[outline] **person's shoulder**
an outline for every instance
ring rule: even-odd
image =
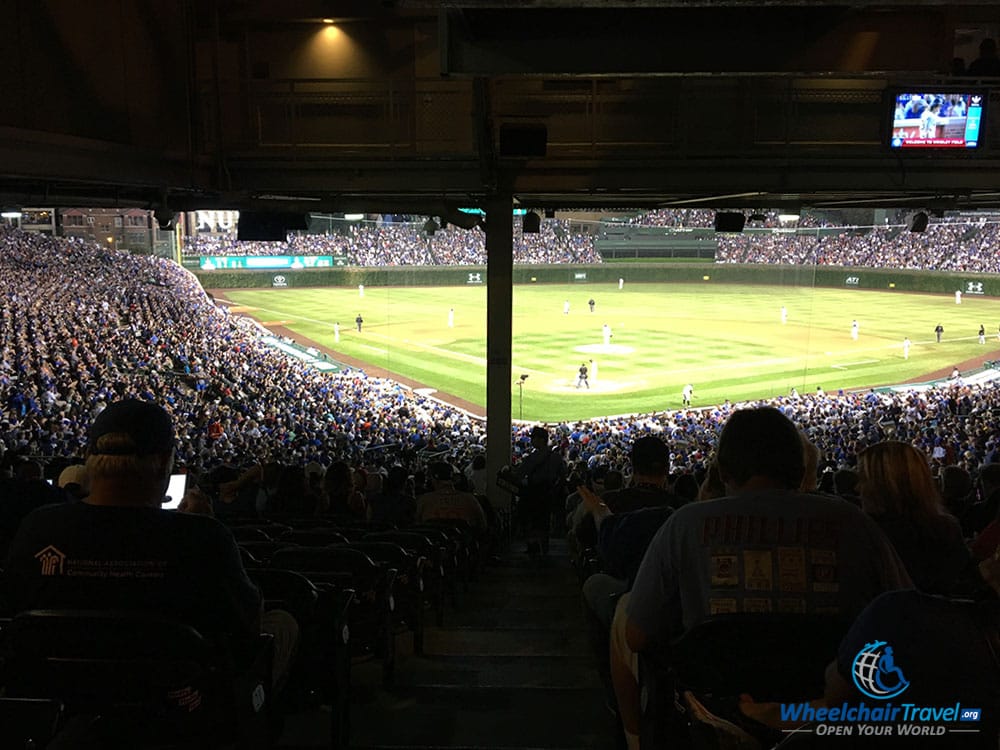
[[[86,504],[79,502],[56,502],[40,506],[27,513],[21,523],[21,527],[27,527],[33,524],[44,524],[58,521],[65,518],[74,518],[86,512]]]

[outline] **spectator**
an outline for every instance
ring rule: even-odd
[[[1000,59],[997,54],[997,47],[996,40],[992,38],[985,38],[980,42],[979,49],[979,56],[968,65],[967,74],[976,77],[1000,77]]]
[[[471,527],[484,532],[487,527],[487,520],[479,503],[471,492],[463,491],[455,486],[456,473],[450,464],[437,460],[428,469],[433,482],[433,490],[418,496],[416,515],[418,521],[441,518],[448,519],[460,519],[468,522]]]
[[[666,642],[713,613],[789,611],[838,613],[843,617],[853,617],[879,592],[910,585],[902,564],[876,525],[856,508],[837,499],[798,492],[804,473],[802,442],[793,424],[774,408],[738,410],[727,421],[718,442],[717,461],[728,497],[686,505],[671,515],[650,544],[631,591],[620,599],[612,627],[612,672],[620,713],[629,747],[637,746],[639,712],[635,654],[656,641]],[[825,560],[825,564],[809,565],[807,560]],[[830,588],[822,582],[835,580],[839,585]],[[786,582],[777,587],[776,577]]]
[[[76,500],[81,500],[89,494],[89,480],[86,470],[86,466],[82,464],[73,464],[63,469],[57,480],[57,486],[65,491],[70,498]]]
[[[413,523],[416,512],[416,501],[408,481],[408,473],[403,467],[395,466],[390,468],[383,483],[382,492],[371,500],[368,507],[369,519],[375,523],[385,523],[403,526]]]
[[[549,549],[550,519],[552,510],[561,506],[565,499],[559,495],[564,476],[565,469],[561,456],[549,446],[549,432],[543,427],[537,426],[531,429],[530,439],[533,450],[522,462],[513,468],[511,475],[514,482],[520,485],[518,512],[527,542],[527,553],[532,554],[547,554]]]
[[[367,504],[363,494],[356,488],[355,475],[350,466],[345,461],[337,461],[327,468],[323,480],[324,499],[321,505],[322,514],[363,519],[367,517]]]
[[[953,592],[963,576],[971,572],[971,557],[956,519],[943,509],[939,492],[930,472],[926,458],[910,445],[897,441],[886,441],[875,444],[859,454],[860,487],[863,510],[872,517],[890,540],[917,588],[927,593],[947,594]]]
[[[245,574],[237,546],[226,528],[208,516],[160,510],[174,461],[174,431],[169,415],[160,407],[130,399],[110,404],[94,421],[90,429],[86,463],[92,491],[83,502],[54,505],[36,510],[23,521],[11,547],[3,581],[6,599],[15,612],[34,608],[136,610],[153,612],[185,622],[207,635],[226,633],[250,640],[262,631],[275,634],[275,684],[284,681],[297,639],[297,624],[285,611],[263,614],[261,596]]]

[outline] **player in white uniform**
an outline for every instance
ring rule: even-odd
[[[610,341],[612,337],[612,333],[611,329],[609,325],[605,323],[602,328],[602,330],[604,345],[606,346],[610,345]]]
[[[339,344],[340,338],[340,326],[339,322],[334,322],[334,334],[335,342]]]
[[[851,326],[851,338],[856,341],[858,340],[859,336],[859,326],[858,322],[854,319]]]
[[[955,293],[955,304],[960,305],[962,302],[962,294],[961,290],[956,290]]]
[[[905,337],[903,341],[903,354],[904,360],[908,359],[911,343],[908,337]]]
[[[453,329],[454,325],[454,309],[450,308],[448,312],[448,327]]]
[[[781,323],[786,325],[787,321],[787,308],[783,305],[780,310]]]
[[[563,308],[563,312],[564,314],[568,314],[570,309],[570,304],[569,300],[565,300],[564,303]]]
[[[686,384],[682,390],[682,402],[684,406],[690,406],[693,395],[693,384]]]

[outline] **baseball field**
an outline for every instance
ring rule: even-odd
[[[693,406],[788,394],[878,386],[917,380],[976,358],[1000,356],[1000,299],[967,295],[957,305],[953,296],[848,289],[694,284],[627,283],[621,290],[614,284],[516,286],[513,291],[514,310],[512,394],[513,418],[554,421],[679,408],[684,385],[693,385]],[[227,298],[266,325],[282,326],[332,352],[405,377],[431,389],[480,405],[485,403],[487,293],[484,286],[398,288],[314,288],[225,291]],[[577,380],[582,363],[589,369],[586,386]],[[979,343],[979,325],[986,327],[985,344]],[[938,343],[934,331],[939,324],[945,329]],[[355,318],[363,317],[362,331],[357,331]]]

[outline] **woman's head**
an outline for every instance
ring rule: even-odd
[[[858,457],[859,489],[864,510],[873,514],[895,514],[912,517],[936,515],[941,512],[941,500],[937,485],[932,475],[925,455],[909,444],[897,441],[885,441],[873,445],[862,451]]]

